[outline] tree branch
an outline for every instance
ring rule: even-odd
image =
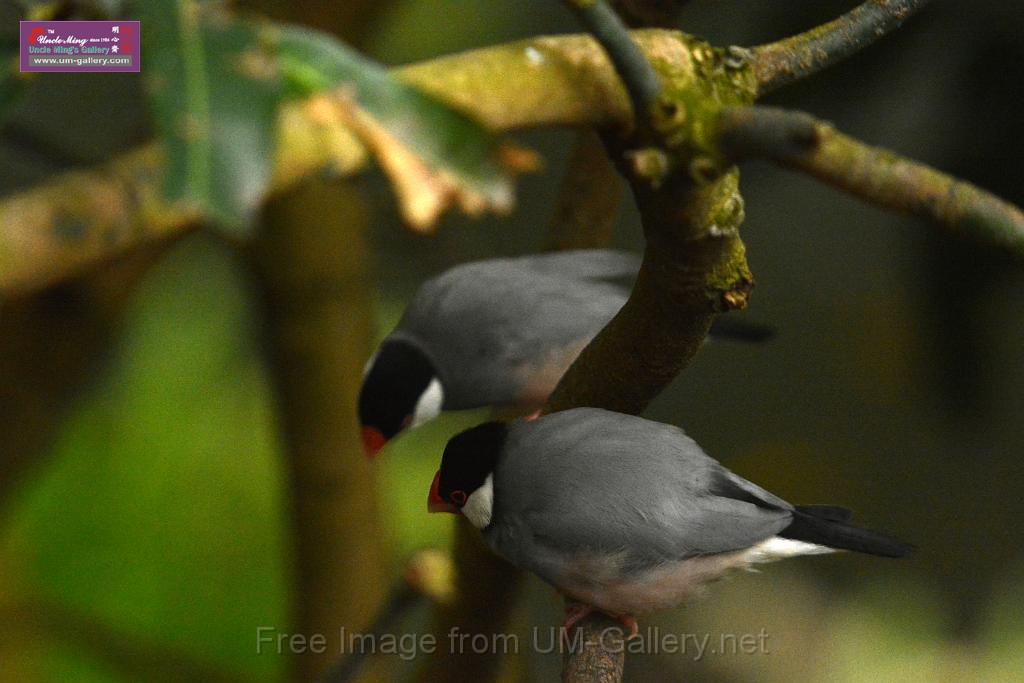
[[[676,169],[655,189],[645,176],[633,173],[624,165],[641,213],[647,245],[638,278],[625,305],[584,350],[563,377],[542,411],[548,413],[586,405],[638,415],[688,363],[700,346],[718,312],[744,306],[753,284],[737,229],[743,218],[743,204],[738,192],[738,175],[733,171],[708,184],[696,184],[685,170]],[[563,682],[620,681],[625,661],[622,634],[607,630],[614,623],[595,613],[580,622],[582,648],[566,654],[563,669]]]
[[[565,0],[566,5],[574,12],[582,23],[601,45],[608,55],[628,92],[634,113],[635,124],[638,128],[648,126],[650,113],[660,90],[658,76],[643,53],[634,41],[625,25],[613,9],[603,0]]]
[[[155,144],[116,158],[97,169],[61,174],[46,184],[0,199],[0,294],[38,290],[142,244],[192,230],[198,217],[191,208],[161,201],[162,156]],[[598,45],[588,36],[565,36],[527,40],[442,58],[396,70],[397,76],[435,97],[478,118],[495,133],[550,126],[628,127],[633,120],[629,100],[616,73]],[[279,126],[279,149],[269,195],[277,195],[324,168],[345,176],[364,169],[367,159],[366,152],[326,97],[283,106]],[[673,32],[651,31],[634,34],[638,42],[661,72],[673,74],[681,82],[694,82],[694,71],[686,36]]]
[[[403,620],[417,607],[424,603],[448,604],[454,596],[454,587],[452,583],[453,568],[447,555],[437,550],[424,550],[415,554],[407,565],[405,573],[378,614],[368,632],[371,642],[380,642],[386,635],[395,633]],[[336,662],[323,676],[322,683],[347,683],[358,678],[375,650],[363,648],[348,653]]]
[[[622,679],[625,661],[625,642],[621,625],[609,616],[599,613],[593,613],[580,623],[580,636],[572,641],[579,644],[579,649],[568,648],[563,655],[562,682],[567,683],[619,683]]]
[[[776,89],[814,74],[847,58],[899,27],[905,20],[928,4],[930,0],[869,0],[833,21],[801,34],[776,42],[752,48],[754,68],[759,86],[758,94],[763,95]]]
[[[641,213],[647,244],[638,278],[624,307],[579,355],[549,399],[544,412],[554,412],[584,405],[633,414],[641,412],[686,365],[700,347],[717,313],[744,308],[754,283],[737,230],[745,215],[736,172],[731,172],[712,184],[697,186],[684,173],[675,173],[658,189],[651,189],[643,179],[629,178]]]
[[[611,243],[614,227],[619,214],[624,192],[622,180],[609,160],[600,137],[592,131],[586,130],[579,133],[573,148],[548,230],[544,248],[549,251],[603,247]]]
[[[337,634],[343,626],[354,632],[365,629],[385,600],[389,583],[385,570],[389,563],[376,486],[376,471],[364,456],[355,415],[362,367],[372,348],[373,304],[369,278],[366,238],[369,218],[364,199],[351,184],[318,181],[267,205],[259,237],[252,246],[252,264],[265,306],[265,341],[283,439],[283,465],[287,473],[294,584],[292,599],[294,632],[306,634]],[[296,680],[313,681],[333,662],[331,651],[311,649],[295,658]]]
[[[670,168],[641,163],[626,163],[626,154],[638,151],[646,144],[655,145],[640,154],[647,158],[668,159],[662,152],[669,148],[666,137],[675,133],[680,121],[678,103],[660,113],[672,113],[668,118],[656,115],[655,106],[660,90],[658,79],[652,67],[633,42],[617,14],[601,0],[567,0],[569,5],[575,7],[583,22],[605,48],[630,94],[635,122],[632,132],[616,140],[609,138],[610,157],[635,172],[630,175],[639,194],[661,186]],[[591,614],[578,623],[579,647],[566,652],[563,659],[562,680],[567,683],[605,682],[617,683],[621,680],[625,662],[625,647],[611,647],[608,618],[600,614]],[[580,364],[578,359],[562,379],[542,412],[614,400],[606,388],[586,378],[581,385],[580,371],[572,372]],[[616,355],[616,332],[611,333],[612,343],[606,331],[615,325],[615,319],[584,349],[583,354],[600,355],[602,351],[590,351],[595,348],[611,348],[610,353]],[[633,290],[634,294],[645,276],[643,267]],[[611,365],[594,365],[591,360],[586,372]],[[571,608],[571,596],[565,596],[567,613]],[[619,630],[618,637],[621,646],[623,634]],[[568,405],[560,405],[559,401],[568,401]]]
[[[1024,255],[1024,211],[971,184],[884,149],[869,146],[837,131],[830,125],[806,114],[764,107],[726,109],[721,116],[718,137],[722,151],[731,159],[766,158],[786,167],[801,171],[837,188],[881,207],[926,218],[944,227],[953,234],[994,244]]]

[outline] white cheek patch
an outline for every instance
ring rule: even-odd
[[[440,414],[444,400],[444,393],[441,384],[435,376],[431,381],[427,388],[420,396],[415,407],[410,427],[416,427],[433,418]]]
[[[462,514],[478,529],[484,529],[490,524],[493,510],[493,476],[489,474],[484,483],[470,495],[461,509]]]

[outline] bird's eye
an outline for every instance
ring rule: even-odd
[[[454,490],[450,495],[450,500],[457,505],[462,506],[466,503],[467,499],[467,495],[464,491],[460,490]]]

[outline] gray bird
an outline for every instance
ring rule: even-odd
[[[441,410],[460,410],[492,406],[529,412],[540,407],[578,354],[624,304],[641,263],[638,255],[614,250],[581,250],[513,258],[486,260],[459,265],[424,283],[407,307],[395,330],[391,332],[368,362],[358,406],[365,450],[372,456],[401,431],[435,417]],[[757,342],[770,334],[764,327],[720,320],[712,330],[713,335]]]
[[[847,550],[888,557],[905,557],[911,547],[896,540],[850,525],[851,512],[832,506],[794,506],[724,468],[678,428],[637,417],[593,408],[578,408],[531,420],[484,423],[450,439],[427,500],[430,512],[459,512],[481,531],[490,548],[516,566],[530,570],[571,599],[616,616],[635,628],[635,615],[680,604],[729,570],[792,556]],[[570,616],[569,626],[586,613],[586,609]]]

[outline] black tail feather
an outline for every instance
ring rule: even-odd
[[[809,505],[805,506],[796,506],[797,510],[803,513],[826,520],[845,524],[849,524],[852,520],[853,515],[852,511],[844,507],[824,505]]]
[[[795,508],[792,523],[778,534],[782,537],[834,548],[893,558],[905,557],[911,552],[912,546],[882,534],[852,526],[847,523],[851,517],[846,509],[827,506],[808,506]]]

